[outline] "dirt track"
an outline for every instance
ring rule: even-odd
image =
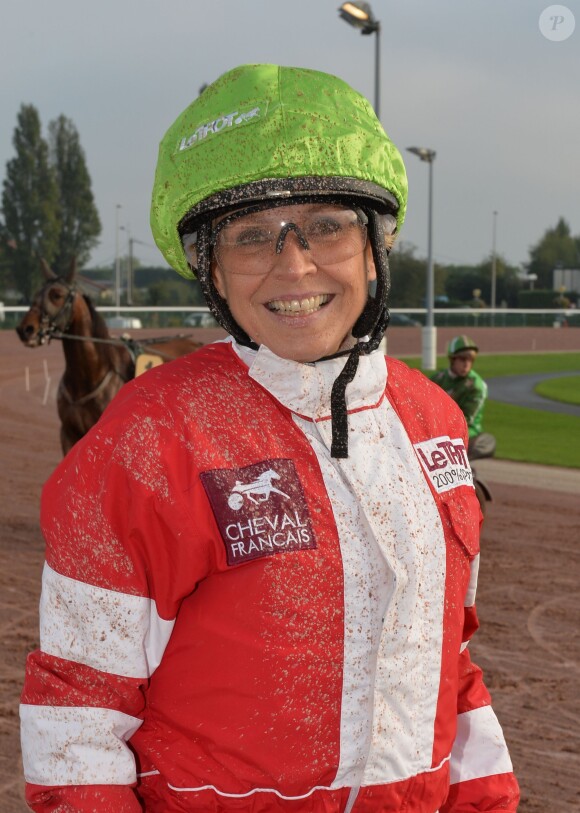
[[[504,467],[486,472],[495,497],[484,526],[478,604],[482,627],[472,647],[474,658],[484,669],[495,706],[511,748],[513,761],[522,787],[521,813],[580,812],[580,702],[578,689],[580,673],[580,501],[573,488],[562,492],[502,483]],[[0,331],[0,445],[2,464],[0,479],[0,625],[2,637],[0,720],[0,812],[24,813],[18,738],[17,705],[26,653],[37,645],[37,608],[43,549],[37,518],[40,487],[60,458],[54,396],[62,366],[62,351],[58,343],[32,351],[20,346],[14,334]],[[571,331],[548,330],[545,346],[538,331],[522,336],[519,330],[497,331],[485,336],[486,350],[577,349],[575,334],[568,347],[562,338]],[[416,330],[400,329],[391,333],[389,353],[401,355],[420,352]],[[29,392],[26,388],[25,368],[29,367]],[[518,482],[515,473],[507,483]]]

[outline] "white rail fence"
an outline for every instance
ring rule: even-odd
[[[436,327],[551,327],[558,328],[563,326],[580,327],[580,309],[534,309],[484,308],[480,309],[464,308],[435,308],[434,313]],[[210,327],[216,324],[206,307],[166,306],[98,306],[97,310],[101,313],[111,328],[137,329],[141,327],[146,328]],[[418,327],[425,324],[427,309],[403,309],[395,308],[391,310],[393,327],[403,326]],[[7,306],[0,302],[0,329],[13,329],[28,310],[28,306]]]

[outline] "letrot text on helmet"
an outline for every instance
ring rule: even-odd
[[[191,147],[205,139],[211,134],[218,134],[230,128],[234,128],[260,118],[263,111],[263,107],[255,106],[247,110],[237,111],[219,116],[212,121],[199,126],[192,134],[181,139],[179,146],[179,152]]]

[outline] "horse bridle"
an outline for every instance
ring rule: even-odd
[[[63,285],[67,292],[66,298],[61,306],[55,314],[51,316],[47,313],[44,302],[44,294],[42,297],[42,302],[40,310],[40,326],[38,332],[41,344],[54,338],[58,338],[67,333],[72,321],[72,305],[78,289],[71,285],[62,277],[50,280],[44,288],[48,288],[57,282]],[[57,323],[64,324],[63,328]]]

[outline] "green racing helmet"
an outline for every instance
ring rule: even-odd
[[[479,348],[472,339],[463,333],[451,339],[448,345],[447,352],[449,358],[452,358],[460,353],[463,353],[467,351],[471,351],[475,354],[479,353]]]

